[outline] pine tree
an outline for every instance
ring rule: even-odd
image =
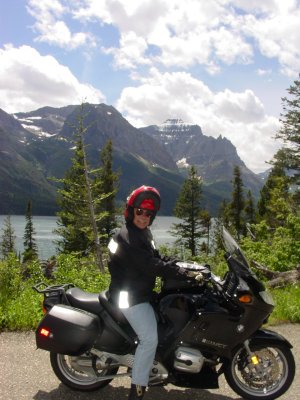
[[[238,239],[239,239],[241,235],[245,233],[245,228],[244,215],[243,213],[245,204],[244,200],[243,187],[243,183],[239,166],[235,166],[233,172],[233,178],[232,185],[233,183],[232,199],[230,205],[230,218],[232,222],[236,232]]]
[[[224,226],[228,229],[229,229],[230,223],[230,205],[228,200],[224,199],[223,199],[220,204],[218,211],[217,217],[215,221],[214,227],[213,246],[216,249],[223,249],[222,228]]]
[[[275,228],[284,224],[284,221],[289,212],[290,208],[289,178],[286,176],[282,162],[275,162],[263,187],[260,192],[260,197],[258,201],[258,214],[259,220],[265,220],[270,228]]]
[[[210,250],[210,242],[211,222],[211,218],[212,218],[208,210],[202,210],[201,213],[201,221],[203,229],[203,233],[205,234],[207,241],[202,243],[202,248],[205,253],[208,254]]]
[[[174,236],[179,236],[181,239],[177,241],[182,242],[185,247],[191,251],[192,256],[196,256],[196,251],[199,240],[203,235],[201,200],[202,198],[202,183],[201,179],[197,174],[196,168],[193,166],[189,169],[188,177],[184,182],[174,209],[174,215],[182,220],[182,222],[177,224],[173,224],[171,232]]]
[[[217,219],[219,220],[220,224],[228,227],[230,223],[230,205],[228,200],[224,199],[221,202],[220,206],[219,206]]]
[[[58,189],[59,196],[58,203],[60,210],[57,214],[58,218],[58,228],[55,232],[62,238],[57,241],[60,252],[75,252],[84,253],[91,246],[92,241],[87,204],[87,197],[84,172],[83,147],[83,143],[81,137],[77,137],[75,144],[75,149],[74,156],[71,160],[72,164],[65,174],[63,179],[57,180],[62,184],[62,188]]]
[[[245,214],[245,222],[249,224],[255,224],[256,222],[256,210],[255,206],[254,201],[251,190],[248,190],[246,199],[245,204],[244,210]]]
[[[300,177],[300,80],[295,80],[293,85],[290,86],[287,90],[291,98],[285,97],[282,98],[284,112],[281,116],[282,127],[276,136],[278,138],[283,139],[286,145],[282,150],[282,154],[286,169],[287,168],[296,171],[295,179],[299,185]]]
[[[100,242],[105,246],[106,246],[112,234],[117,226],[117,211],[115,201],[117,190],[119,174],[113,172],[113,166],[112,151],[113,149],[111,140],[109,140],[103,148],[100,155],[101,165],[96,176],[96,184],[95,186],[97,202],[97,213],[101,215],[101,219],[97,223],[100,236]]]
[[[16,254],[15,245],[15,241],[16,237],[14,234],[14,230],[11,223],[11,219],[8,215],[4,220],[4,226],[2,230],[2,234],[1,249],[2,257],[5,259],[12,253]]]
[[[24,262],[37,258],[38,254],[37,247],[34,236],[35,234],[35,230],[33,225],[32,214],[32,204],[31,200],[29,201],[28,201],[25,218],[26,222],[24,234],[24,237],[23,235],[24,240],[23,245],[24,243],[23,262]]]
[[[102,273],[104,269],[97,222],[101,220],[105,213],[96,214],[99,203],[103,199],[101,196],[96,199],[96,187],[95,180],[93,176],[97,170],[92,171],[88,163],[85,145],[84,144],[84,137],[89,128],[84,126],[84,105],[82,105],[78,119],[78,125],[75,127],[77,140],[75,148],[75,154],[72,160],[72,165],[65,175],[63,179],[58,180],[63,186],[59,191],[60,197],[58,201],[61,209],[58,215],[58,222],[59,228],[55,231],[63,238],[59,242],[60,249],[67,252],[72,251],[80,252],[84,254],[93,248],[97,265]]]

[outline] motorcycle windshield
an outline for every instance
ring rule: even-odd
[[[228,231],[227,231],[225,227],[223,225],[222,230],[222,234],[224,246],[226,251],[238,261],[249,271],[250,269],[248,262],[241,249],[238,244]]]

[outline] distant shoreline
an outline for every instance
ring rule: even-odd
[[[47,259],[56,254],[57,252],[55,241],[59,239],[59,236],[53,232],[57,227],[57,216],[38,216],[36,215],[32,217],[35,233],[34,237],[36,241],[38,249],[38,254],[40,259]],[[151,228],[155,240],[158,246],[165,245],[171,245],[174,243],[175,239],[168,231],[173,223],[179,221],[176,217],[166,216],[158,216],[155,220]],[[23,244],[23,238],[26,221],[24,215],[10,215],[11,219],[11,223],[14,230],[17,254],[22,253],[24,249]],[[0,215],[0,237],[3,227],[3,222],[7,215]]]

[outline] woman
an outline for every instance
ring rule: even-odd
[[[132,381],[129,400],[142,399],[149,380],[149,374],[152,367],[158,341],[157,332],[157,324],[154,312],[150,302],[153,296],[153,291],[155,284],[156,276],[167,277],[182,277],[182,272],[173,260],[164,261],[155,248],[153,238],[149,227],[152,223],[160,206],[160,195],[157,189],[147,186],[141,186],[132,192],[127,200],[124,216],[126,223],[112,239],[109,244],[110,255],[109,270],[111,275],[110,294],[112,301],[121,308],[123,313],[139,338],[139,342],[136,349],[132,373]]]

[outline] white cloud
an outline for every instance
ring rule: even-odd
[[[169,67],[173,66],[185,68],[197,65],[204,65],[209,72],[217,73],[222,65],[230,65],[234,63],[247,64],[253,62],[254,51],[258,49],[263,56],[271,59],[276,58],[281,67],[281,72],[291,77],[296,76],[300,68],[300,14],[299,3],[295,0],[267,0],[263,1],[257,0],[222,0],[199,1],[195,0],[130,0],[81,0],[80,5],[76,10],[76,2],[72,10],[73,16],[81,21],[98,21],[115,26],[120,31],[120,40],[118,46],[108,49],[115,58],[115,65],[121,68],[130,68],[134,65],[144,64],[148,49],[152,46],[156,46],[160,53],[151,59],[152,65]],[[136,42],[136,50],[134,42],[126,39],[131,32],[135,32]],[[139,54],[138,58],[133,58],[132,54]]]
[[[118,109],[136,127],[146,126],[150,124],[160,124],[169,118],[181,118],[186,122],[199,124],[206,135],[217,137],[221,134],[229,139],[236,146],[238,153],[247,166],[257,173],[267,169],[266,161],[270,161],[279,147],[279,143],[273,138],[279,127],[279,122],[277,118],[267,115],[261,102],[252,91],[248,90],[241,93],[237,93],[227,90],[215,93],[208,88],[203,82],[194,78],[188,73],[160,73],[157,69],[152,69],[150,77],[140,79],[140,85],[124,89],[117,104]]]
[[[116,50],[115,48],[103,49],[106,54],[112,54],[115,59],[115,64],[118,68],[122,68],[135,69],[136,65],[136,60],[139,60],[139,64],[150,64],[150,60],[143,56],[147,48],[147,44],[143,38],[137,36],[134,32],[130,31],[130,32],[122,34],[120,42],[120,50]]]
[[[132,87],[128,87],[123,90],[116,106],[122,112],[126,113],[133,124],[137,126],[159,123],[170,117],[182,118],[187,122],[194,117],[196,109],[198,115],[205,112],[206,108],[210,103],[213,95],[209,88],[200,81],[192,77],[191,74],[185,72],[167,73],[162,74],[156,69],[152,69],[150,76],[145,78],[139,77],[135,77],[141,81],[141,86]]]
[[[79,104],[83,101],[88,101],[94,103],[105,101],[104,97],[100,91],[87,84],[80,83],[68,68],[58,63],[54,57],[50,56],[42,56],[34,49],[28,46],[23,46],[16,48],[10,45],[6,45],[4,49],[0,49],[0,107],[9,113],[25,111],[30,111],[43,106],[53,106],[58,107],[73,104]]]
[[[27,8],[28,12],[36,19],[33,28],[37,34],[36,41],[43,42],[61,47],[67,50],[74,49],[78,47],[86,45],[92,47],[96,47],[96,40],[93,35],[88,32],[79,32],[72,34],[72,33],[67,24],[63,19],[70,11],[68,7],[63,5],[62,1],[56,0],[29,0]]]
[[[282,5],[268,14],[262,17],[257,17],[254,15],[248,15],[243,18],[241,29],[247,36],[254,38],[262,55],[270,59],[277,59],[283,74],[290,77],[297,77],[300,69],[300,50],[299,46],[300,38],[300,9],[294,1],[287,2],[288,8],[286,8]]]
[[[260,101],[251,90],[247,90],[242,93],[235,93],[227,89],[224,91],[216,94],[214,98],[214,102],[216,115],[219,115],[227,120],[231,120],[236,122],[249,123],[260,121],[264,118],[264,109],[263,105]]]
[[[256,73],[258,74],[256,75],[263,76],[268,76],[272,74],[272,70],[270,69],[259,69],[261,68],[257,69]]]

